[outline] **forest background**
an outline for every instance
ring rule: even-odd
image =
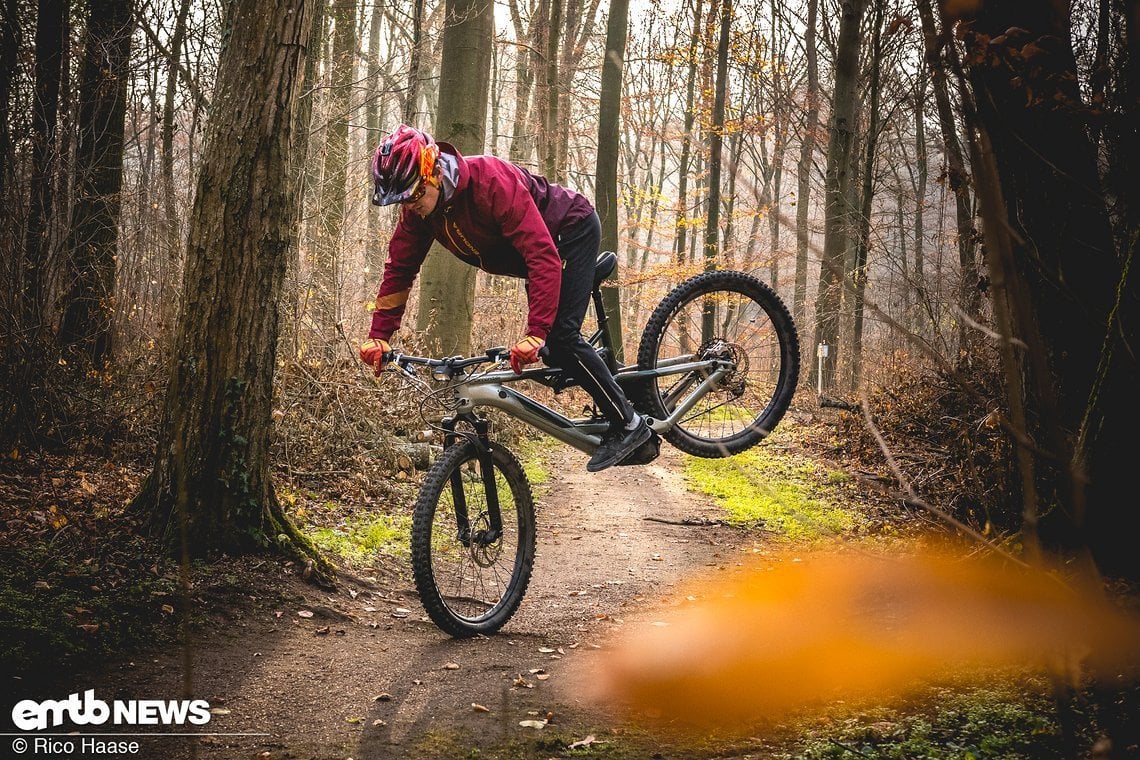
[[[908,500],[935,506],[965,530],[1026,552],[1085,558],[1085,567],[1134,578],[1137,554],[1125,529],[1135,508],[1131,435],[1138,421],[1137,285],[1131,269],[1140,223],[1134,181],[1140,147],[1140,6],[1133,0],[1076,0],[1072,3],[899,0],[635,3],[582,0],[401,2],[4,0],[0,38],[0,246],[1,420],[8,468],[41,451],[149,461],[129,510],[151,531],[199,555],[279,548],[331,579],[332,569],[293,524],[272,476],[341,472],[365,450],[379,453],[365,480],[396,470],[391,435],[410,431],[408,403],[363,394],[353,345],[365,333],[395,216],[369,206],[368,157],[381,135],[401,121],[426,129],[468,153],[498,154],[594,197],[621,268],[607,291],[628,357],[648,311],[673,284],[706,268],[739,268],[767,280],[792,308],[805,352],[798,403],[847,406],[836,436],[848,455],[889,461]],[[524,320],[522,283],[480,274],[438,254],[430,258],[408,312],[402,345],[456,353],[512,341]]]

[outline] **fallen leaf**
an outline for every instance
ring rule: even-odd
[[[373,726],[383,726],[387,725],[385,720],[381,719],[375,719],[372,723]]]
[[[358,716],[350,716],[345,718],[346,722],[353,724],[359,724],[363,722],[362,718]]]
[[[330,626],[324,626],[315,630],[315,635],[326,635],[330,633]]]
[[[299,617],[308,619],[314,617],[314,612],[307,610],[300,610],[295,614]]]
[[[556,650],[552,648],[546,647],[541,647],[538,651],[545,654],[554,653]]]
[[[523,720],[518,724],[523,727],[533,728],[539,730],[544,729],[548,721],[544,720]]]
[[[214,715],[226,715],[231,713],[230,709],[224,708],[210,708],[209,712]]]
[[[550,678],[550,674],[546,673],[540,673],[535,676],[537,680],[544,681]]]
[[[490,712],[489,708],[481,704],[476,703],[472,703],[471,706],[474,711],[479,712]]]
[[[167,614],[171,614],[175,611],[173,606],[168,604],[163,604],[161,607],[162,612]]]

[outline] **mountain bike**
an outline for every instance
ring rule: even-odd
[[[411,538],[411,560],[416,590],[429,617],[442,631],[459,638],[496,632],[516,613],[529,583],[536,552],[535,501],[525,471],[515,454],[491,438],[489,420],[478,411],[484,407],[496,409],[590,455],[599,446],[609,422],[592,407],[583,416],[572,420],[513,387],[521,381],[532,381],[559,392],[576,384],[573,378],[556,367],[527,368],[520,375],[502,366],[509,358],[508,348],[495,346],[478,355],[437,359],[390,352],[387,364],[447,411],[442,421],[443,452],[427,471],[414,510]],[[725,457],[747,450],[765,438],[786,412],[797,385],[800,347],[793,319],[776,293],[759,279],[738,271],[710,271],[691,277],[673,288],[653,311],[640,338],[636,365],[619,366],[609,337],[600,284],[616,267],[616,255],[607,251],[598,257],[593,294],[597,328],[588,341],[597,349],[640,414],[658,434],[681,451],[701,457]],[[644,464],[656,457],[660,439],[656,436],[620,464]]]

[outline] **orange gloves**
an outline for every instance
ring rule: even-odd
[[[362,343],[359,350],[360,359],[364,363],[372,367],[376,375],[380,375],[385,363],[385,354],[391,352],[391,347],[387,341],[378,339],[370,339]]]
[[[546,344],[543,339],[533,336],[527,336],[510,349],[510,363],[513,371],[517,374],[521,374],[523,367],[538,361],[540,349]]]

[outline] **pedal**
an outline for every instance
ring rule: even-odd
[[[625,458],[617,463],[618,466],[623,466],[644,465],[653,461],[659,456],[661,443],[661,437],[654,431],[649,439]]]

